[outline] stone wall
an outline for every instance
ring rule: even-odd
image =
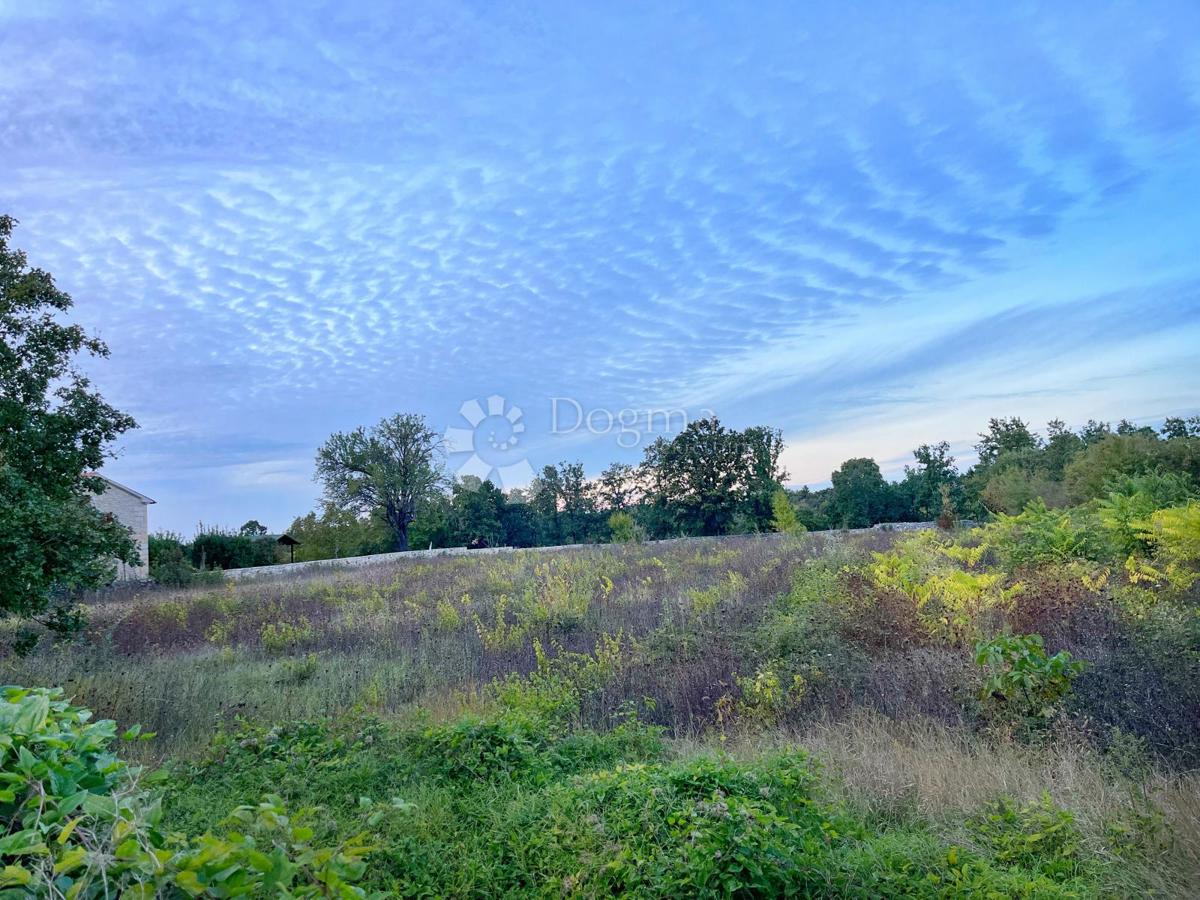
[[[516,552],[518,548],[502,547],[471,549],[461,547],[385,553],[365,556],[281,564],[224,571],[225,578],[237,580],[276,577],[305,574],[309,575],[383,564],[404,560],[461,555],[487,555]],[[886,523],[863,529],[822,531],[812,532],[816,536],[833,539],[843,535],[865,533],[881,530],[907,532],[933,529],[937,525],[932,522],[913,523]],[[573,544],[532,548],[539,552],[545,552],[604,546],[597,544]],[[722,536],[706,538],[675,538],[646,542],[654,544],[668,544],[687,541],[722,540]],[[744,538],[745,534],[724,536],[733,539]]]

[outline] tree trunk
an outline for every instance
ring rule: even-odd
[[[402,520],[396,522],[393,527],[394,531],[394,546],[396,551],[406,551],[409,549],[408,528],[408,522]]]

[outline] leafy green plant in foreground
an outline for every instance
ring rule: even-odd
[[[90,711],[71,705],[60,690],[0,687],[0,893],[0,897],[63,897],[67,898],[183,896],[198,897],[272,896],[279,897],[364,897],[367,893],[353,884],[365,871],[364,858],[371,849],[360,833],[330,848],[312,845],[313,830],[287,814],[278,797],[269,796],[256,805],[235,808],[222,834],[207,833],[195,839],[161,830],[161,795],[139,768],[126,765],[112,750],[117,728],[111,720],[90,721]],[[135,727],[124,734],[125,740],[150,739]]]

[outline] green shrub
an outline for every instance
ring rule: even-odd
[[[110,719],[90,723],[91,713],[64,700],[61,689],[31,689],[9,686],[0,689],[0,819],[6,833],[0,840],[0,896],[90,898],[119,896],[131,898],[182,894],[194,897],[271,896],[290,897],[367,896],[353,884],[363,874],[368,847],[360,833],[330,848],[312,845],[313,831],[290,818],[277,797],[268,797],[255,807],[236,808],[222,837],[210,832],[194,839],[161,831],[161,796],[140,768],[128,766],[112,750],[117,728]],[[151,738],[135,727],[122,736],[129,741]]]
[[[1135,523],[1139,538],[1152,548],[1152,561],[1148,564],[1130,561],[1129,569],[1131,577],[1135,580],[1155,582],[1166,586],[1173,592],[1181,594],[1187,592],[1200,578],[1200,501],[1192,501],[1183,506],[1158,510],[1144,520]]]
[[[1009,799],[1001,799],[990,809],[970,823],[972,834],[997,862],[1003,865],[1018,866],[1058,880],[1068,880],[1082,873],[1081,836],[1071,813],[1055,806],[1047,794],[1039,800],[1020,808]]]
[[[801,534],[807,530],[799,518],[787,492],[782,488],[773,493],[771,498],[772,518],[772,527],[775,532],[787,534]]]
[[[1106,485],[1107,495],[1096,502],[1099,522],[1109,536],[1115,551],[1123,559],[1132,555],[1147,555],[1151,549],[1138,523],[1147,520],[1158,510],[1186,502],[1195,492],[1189,477],[1176,473],[1152,473],[1144,475],[1119,477]]]
[[[406,747],[422,772],[440,780],[471,783],[519,781],[530,784],[543,785],[564,775],[617,764],[657,758],[662,752],[661,729],[643,724],[633,716],[602,735],[588,730],[564,734],[557,723],[512,710],[486,716],[464,716],[452,722],[431,727],[406,741]]]
[[[1091,886],[1085,879],[1062,880],[1016,866],[998,865],[983,854],[958,846],[948,846],[933,834],[922,830],[894,830],[876,834],[867,834],[836,849],[829,865],[825,893],[829,895],[867,898],[884,897],[931,898],[1076,898],[1094,895]]]
[[[824,815],[811,796],[815,776],[804,753],[793,751],[755,765],[740,765],[728,759],[702,757],[685,763],[624,766],[580,777],[552,791],[550,821],[533,836],[538,854],[564,873],[563,892],[588,896],[728,896],[767,897],[799,894],[815,886],[811,862],[822,855],[827,840],[836,834],[836,823]]]
[[[1018,583],[1007,586],[1002,572],[964,568],[963,563],[974,566],[984,553],[983,547],[961,547],[930,531],[902,540],[892,551],[874,554],[874,560],[868,571],[876,586],[899,592],[913,603],[917,620],[928,634],[955,643],[971,640],[979,634],[983,617],[992,610],[1007,608],[1023,587]]]
[[[219,583],[223,577],[222,572],[218,569],[201,570],[192,564],[188,555],[189,549],[178,535],[173,533],[157,533],[149,537],[148,543],[149,559],[148,563],[150,578],[160,584],[178,587]]]
[[[41,640],[41,633],[34,629],[27,626],[20,626],[14,631],[13,636],[9,643],[12,653],[19,658],[27,656],[36,650]]]
[[[73,641],[81,637],[88,625],[88,616],[87,609],[81,605],[67,601],[52,603],[47,612],[38,620],[51,634],[56,643]]]
[[[1057,714],[1061,702],[1069,693],[1073,680],[1083,672],[1086,663],[1074,659],[1065,650],[1048,657],[1041,635],[1024,635],[1004,635],[979,643],[976,648],[976,663],[987,670],[981,696],[987,706],[1006,718],[1015,716],[1030,722],[1047,722]]]
[[[245,897],[272,896],[284,898],[366,897],[368,892],[354,885],[366,872],[366,857],[373,850],[362,831],[332,847],[313,846],[314,828],[301,822],[315,818],[315,810],[302,810],[294,816],[288,814],[280,798],[269,794],[256,805],[239,806],[223,823],[224,836],[208,833],[183,845],[170,860],[169,883],[191,897]],[[367,824],[383,812],[377,810],[369,815]]]
[[[540,782],[547,781],[556,769],[553,738],[540,720],[511,713],[490,717],[467,716],[448,724],[431,727],[410,743],[410,751],[426,772],[435,777],[454,781],[509,780],[516,779]]]
[[[297,622],[264,623],[260,631],[260,638],[263,647],[268,653],[281,654],[291,651],[311,642],[315,636],[315,630],[308,618],[302,616]]]
[[[640,542],[645,539],[645,533],[630,514],[622,511],[618,511],[609,516],[608,525],[613,543],[631,543]]]
[[[283,660],[278,681],[284,684],[303,684],[315,676],[320,667],[321,659],[319,654],[310,652],[301,657],[290,658]]]
[[[276,564],[278,546],[274,540],[217,529],[209,529],[197,534],[190,545],[191,561],[197,569],[234,569]]]
[[[1120,896],[1137,883],[1086,850],[1069,815],[1051,806],[998,803],[966,822],[966,841],[948,844],[942,827],[905,817],[901,825],[839,804],[820,790],[819,772],[801,750],[768,751],[743,760],[712,754],[665,762],[659,732],[631,718],[608,732],[578,730],[567,733],[504,710],[425,728],[354,719],[334,724],[301,724],[225,736],[215,757],[175,775],[171,801],[191,810],[187,822],[209,822],[215,804],[243,802],[273,785],[297,806],[319,804],[329,812],[315,827],[321,839],[361,828],[360,796],[389,796],[400,784],[411,801],[372,830],[379,850],[364,881],[404,896],[869,897],[1084,897],[1115,887]],[[1161,850],[1161,827],[1156,833],[1149,806],[1104,824],[1110,850],[1144,861]]]
[[[453,602],[447,599],[439,600],[435,608],[434,624],[437,630],[446,633],[456,632],[462,627],[463,621],[461,615]]]
[[[996,554],[1002,566],[1009,571],[1044,564],[1062,563],[1074,560],[1102,560],[1108,557],[1109,549],[1095,520],[1082,510],[1051,510],[1039,499],[1030,502],[1019,515],[998,514],[995,522],[982,529],[983,544]]]

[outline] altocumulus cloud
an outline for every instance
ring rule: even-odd
[[[964,446],[987,415],[1156,416],[1188,409],[1200,385],[1195,196],[1200,189],[1200,12],[1193,3],[996,5],[768,4],[723,9],[697,4],[317,4],[30,4],[0,1],[0,207],[22,219],[17,240],[76,297],[80,316],[111,343],[114,358],[95,371],[106,391],[144,423],[111,470],[160,499],[157,522],[175,527],[259,517],[279,527],[312,503],[311,452],[329,432],[409,409],[447,425],[463,399],[497,392],[524,406],[534,465],[580,454],[593,472],[612,458],[636,458],[609,437],[563,444],[547,434],[549,396],[573,396],[586,408],[709,407],[737,425],[761,422],[784,427],[797,480],[821,481],[841,458],[863,452],[897,465],[911,445],[944,437]]]

